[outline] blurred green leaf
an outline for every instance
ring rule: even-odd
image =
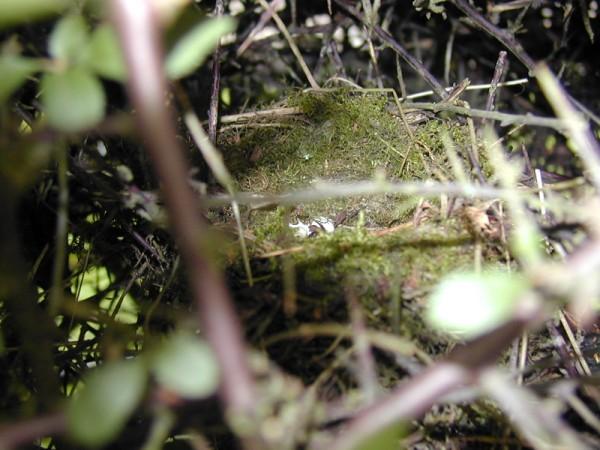
[[[430,297],[426,318],[432,326],[442,331],[460,338],[471,338],[491,330],[500,325],[511,317],[518,303],[519,298],[529,287],[527,282],[523,277],[516,274],[496,270],[480,273],[461,273],[448,276],[437,286]]]
[[[52,157],[52,151],[53,147],[51,143],[47,141],[36,139],[28,139],[25,135],[22,139],[18,139],[12,145],[4,147],[0,154],[0,176],[19,189],[24,190],[31,187],[31,183],[35,181],[43,168],[47,166]]]
[[[400,448],[400,440],[406,435],[404,426],[397,424],[392,424],[381,429],[372,435],[362,440],[352,447],[352,450],[396,450]]]
[[[101,446],[109,442],[118,435],[141,400],[146,388],[147,375],[146,368],[141,359],[129,361],[122,361],[109,363],[93,371],[88,378],[83,388],[68,405],[67,413],[68,427],[71,436],[79,443],[90,446]]]
[[[220,17],[203,22],[184,35],[175,45],[168,54],[166,61],[166,72],[169,78],[176,79],[189,75],[201,65],[217,44],[220,38],[225,34],[235,29],[235,21],[229,17]]]
[[[156,349],[151,355],[151,368],[157,380],[162,386],[175,392],[185,398],[201,398],[213,394],[217,388],[219,381],[219,371],[217,363],[210,347],[195,335],[187,332],[177,332],[171,336]]]
[[[5,102],[15,90],[19,88],[24,83],[28,76],[40,70],[41,64],[37,60],[14,55],[0,55],[0,74],[3,74],[0,78],[0,104]]]
[[[74,68],[62,73],[49,73],[44,76],[41,83],[42,101],[48,121],[56,129],[67,132],[76,132],[93,126],[103,119],[106,101],[104,91],[101,84],[97,78],[86,70],[79,68]]]
[[[85,62],[88,67],[102,77],[116,81],[124,82],[127,76],[126,67],[121,49],[114,29],[110,26],[105,24],[98,27],[93,31],[85,56],[86,58]]]
[[[76,63],[84,57],[86,48],[89,41],[89,33],[88,26],[84,18],[80,15],[68,15],[59,21],[51,33],[48,43],[49,52],[52,57],[66,61],[71,64]]]
[[[70,0],[0,0],[0,28],[43,18],[49,15],[60,13],[65,7],[69,5]]]

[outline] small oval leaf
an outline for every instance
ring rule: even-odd
[[[142,360],[135,359],[130,361],[123,361],[108,363],[92,372],[87,379],[83,388],[69,403],[67,411],[68,429],[71,435],[77,442],[89,446],[101,446],[111,441],[120,433],[128,419],[139,403],[144,393],[147,379],[147,372]]]
[[[76,64],[85,54],[85,50],[89,40],[89,35],[88,26],[84,18],[80,15],[70,15],[61,19],[54,28],[49,38],[48,45],[50,55],[54,58],[66,61],[70,64]]]
[[[528,284],[524,278],[518,275],[496,270],[479,274],[473,273],[461,273],[450,275],[438,284],[429,299],[426,319],[431,325],[439,330],[460,338],[471,338],[492,330],[509,319],[515,311],[520,297],[528,288]]]
[[[126,80],[127,73],[123,55],[114,29],[108,25],[101,25],[93,31],[86,53],[86,66],[102,77],[112,80],[122,82]]]
[[[70,2],[70,0],[2,0],[0,3],[0,28],[21,23],[29,22],[29,21],[42,18],[49,15],[60,13]]]
[[[42,101],[48,121],[53,127],[61,131],[70,132],[80,131],[95,125],[104,118],[104,113],[106,100],[103,87],[96,77],[85,70],[80,68],[74,68],[62,73],[49,73],[44,76],[41,83],[42,95]]]
[[[171,79],[178,79],[189,75],[201,65],[217,44],[220,38],[225,34],[235,29],[235,21],[229,17],[220,17],[203,22],[195,27],[181,38],[169,52],[166,61],[166,70],[167,76]]]
[[[28,76],[41,69],[41,64],[36,60],[30,58],[26,58],[14,55],[0,55],[0,74],[3,74],[0,78],[0,104],[5,102],[15,90],[19,88],[24,83]]]
[[[211,395],[216,391],[219,381],[219,369],[212,351],[206,343],[193,334],[186,332],[177,332],[171,336],[156,349],[151,355],[151,369],[159,384],[185,398],[201,398]]]

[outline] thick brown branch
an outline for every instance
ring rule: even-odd
[[[43,437],[59,434],[64,432],[66,428],[66,418],[64,414],[60,413],[56,414],[43,416],[21,422],[11,424],[0,427],[0,449],[6,450],[23,446]]]
[[[197,306],[201,326],[216,354],[222,371],[220,395],[225,405],[234,414],[252,413],[255,405],[254,384],[247,362],[241,329],[222,275],[202,251],[205,237],[204,225],[199,214],[197,203],[187,183],[188,170],[177,139],[173,118],[166,101],[167,84],[162,67],[162,54],[158,25],[149,1],[111,0],[113,21],[116,25],[129,71],[128,92],[136,112],[137,124],[162,186],[172,228],[177,239],[182,257],[187,266],[191,287]]]
[[[476,382],[480,371],[492,364],[501,353],[526,327],[539,320],[542,311],[540,307],[526,308],[512,320],[490,333],[475,339],[466,345],[456,347],[445,360],[438,363],[401,385],[388,396],[363,411],[347,425],[334,443],[326,448],[337,450],[348,449],[386,427],[402,421],[409,421],[422,415],[445,395]]]

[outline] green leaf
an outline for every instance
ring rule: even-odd
[[[235,21],[229,17],[221,17],[206,21],[196,26],[181,38],[170,51],[167,56],[166,63],[166,72],[169,78],[176,79],[189,75],[201,65],[217,44],[220,38],[225,34],[235,29]]]
[[[57,59],[63,60],[71,64],[76,64],[85,54],[85,50],[89,41],[89,35],[88,26],[84,18],[80,15],[68,15],[60,20],[52,31],[48,42],[49,52],[51,56]]]
[[[406,436],[406,426],[399,424],[393,424],[382,428],[358,442],[352,447],[352,450],[370,450],[374,449],[381,450],[395,450],[401,448],[400,443],[402,438]]]
[[[210,347],[203,341],[193,334],[186,332],[177,332],[171,336],[157,348],[151,356],[151,369],[155,376],[158,383],[185,398],[201,398],[213,394],[217,389],[219,381],[219,368]]]
[[[70,0],[0,0],[0,28],[43,18],[50,15],[60,13],[70,2]]]
[[[519,298],[528,288],[528,284],[524,278],[518,275],[500,271],[490,271],[479,274],[473,273],[461,273],[448,276],[437,286],[430,297],[426,318],[431,325],[439,330],[460,338],[471,338],[492,330],[510,318],[518,305]]]
[[[147,374],[145,366],[141,359],[108,363],[92,372],[88,378],[83,388],[72,400],[68,406],[67,413],[68,429],[71,435],[77,442],[89,446],[101,446],[113,440],[121,431],[129,418],[141,400],[146,388]]]
[[[123,55],[114,29],[108,24],[98,26],[93,32],[87,50],[86,48],[85,62],[86,66],[99,75],[105,78],[122,82],[126,80],[127,73]]]
[[[53,127],[61,131],[70,132],[80,131],[95,125],[103,118],[106,100],[102,85],[96,77],[82,68],[74,68],[62,73],[49,73],[44,76],[41,83],[42,101],[48,121]]]
[[[37,60],[14,55],[0,55],[0,74],[3,74],[0,78],[0,104],[5,102],[15,90],[19,88],[25,81],[27,77],[41,69],[41,64]]]

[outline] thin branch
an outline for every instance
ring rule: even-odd
[[[480,371],[492,364],[501,353],[525,328],[529,324],[538,320],[542,314],[541,302],[536,302],[536,307],[524,308],[510,321],[491,332],[473,340],[463,346],[457,346],[444,361],[439,362],[401,385],[380,401],[362,411],[346,425],[335,441],[327,445],[327,449],[336,450],[345,450],[351,448],[388,426],[419,417],[444,396],[477,382]],[[316,444],[311,449],[318,450],[325,448]],[[528,303],[528,299],[523,299]]]
[[[282,4],[282,0],[273,0],[269,5],[268,9],[265,10],[261,15],[258,22],[251,31],[247,37],[238,48],[236,52],[236,56],[240,57],[251,44],[254,40],[254,38],[264,27],[271,18],[276,8],[277,8]]]
[[[218,127],[217,129],[219,110],[220,88],[220,62],[221,46],[218,42],[213,55],[212,75],[213,74],[211,89],[210,107],[209,108],[208,119],[209,123],[208,130],[208,134],[211,142],[216,143]],[[215,11],[215,16],[218,17],[222,16],[224,12],[223,0],[216,0]]]
[[[469,117],[479,117],[492,120],[500,121],[502,126],[514,124],[524,124],[532,126],[539,126],[553,128],[559,131],[563,131],[568,127],[564,119],[560,119],[548,117],[541,117],[528,114],[526,115],[521,115],[490,111],[472,109],[445,103],[418,103],[420,102],[410,103],[403,103],[404,108],[412,108],[430,110],[435,112],[442,111],[449,111]]]
[[[521,85],[529,83],[529,78],[520,78],[522,79],[513,80],[501,83],[498,83],[497,87],[505,87]],[[410,94],[402,98],[408,100],[413,100],[418,98],[427,97],[432,95],[435,93],[431,90],[427,90],[429,91],[424,91],[413,94]],[[466,87],[465,91],[488,89],[492,86],[489,82],[484,84],[473,84]],[[444,89],[448,92],[452,90],[452,87],[448,87]]]
[[[567,131],[569,137],[575,145],[574,149],[588,169],[588,176],[593,183],[596,189],[600,190],[600,147],[594,137],[589,125],[574,108],[569,100],[569,96],[561,86],[548,67],[544,64],[541,64],[535,68],[536,77],[545,95],[558,117],[562,119],[565,124],[563,131]]]
[[[351,319],[352,332],[356,357],[356,365],[355,372],[365,400],[368,403],[372,403],[377,397],[381,388],[378,380],[375,360],[367,334],[367,328],[362,310],[358,299],[355,292],[351,287],[346,287],[346,293],[347,301]]]
[[[165,100],[167,84],[162,67],[163,59],[158,25],[150,1],[110,0],[112,19],[116,26],[129,72],[128,93],[137,112],[137,124],[162,185],[165,199],[174,233],[178,241],[182,259],[187,265],[190,285],[197,305],[200,324],[217,357],[221,370],[220,398],[228,410],[236,416],[250,414],[255,410],[256,402],[254,382],[247,362],[245,345],[242,336],[242,331],[222,275],[208,258],[202,253],[202,249],[207,247],[204,224],[198,210],[198,204],[187,182],[187,169],[176,133],[173,116]]]
[[[202,199],[207,206],[223,206],[235,201],[240,205],[247,205],[257,209],[269,207],[276,205],[289,206],[301,203],[314,202],[327,199],[342,198],[379,194],[395,194],[411,196],[417,195],[431,198],[444,194],[473,198],[488,199],[504,198],[509,195],[509,191],[488,186],[469,184],[422,182],[406,182],[396,183],[383,180],[381,181],[363,181],[343,183],[336,183],[320,182],[311,188],[294,191],[282,194],[275,194],[248,192],[237,192],[234,197],[227,195],[207,196]]]
[[[351,6],[350,6],[343,0],[335,0],[335,3],[345,11],[367,27],[371,26],[374,33],[382,41],[388,45],[412,68],[421,76],[439,97],[440,99],[444,99],[447,95],[443,87],[431,73],[427,69],[423,64],[414,57],[386,31],[379,26],[374,24],[371,25],[366,17]]]
[[[522,46],[514,37],[514,36],[505,30],[498,28],[486,19],[473,7],[465,0],[452,0],[453,4],[471,19],[472,23],[499,41],[517,57],[530,72],[533,72],[535,65],[534,60],[527,54]]]
[[[455,21],[452,21],[451,26],[450,34],[446,45],[444,59],[444,81],[446,85],[450,85],[450,72],[452,60],[452,56],[456,34],[457,24]]]
[[[490,84],[488,95],[486,102],[485,110],[490,111],[494,111],[496,93],[498,88],[498,86],[506,71],[507,61],[507,52],[501,51],[497,60],[492,80]],[[482,126],[486,125],[487,120],[484,119],[482,122]]]
[[[293,38],[290,34],[285,25],[275,10],[273,8],[272,18],[280,31],[284,36],[289,46],[297,60],[309,83],[312,88],[317,89],[320,87],[314,78]],[[269,6],[265,0],[257,0],[263,9],[268,10]]]
[[[55,250],[52,285],[49,302],[49,309],[50,315],[54,316],[59,310],[62,303],[64,291],[63,282],[67,249],[68,214],[69,202],[69,193],[67,177],[68,167],[68,147],[65,145],[59,145],[57,149],[58,203],[58,206],[56,219]]]

